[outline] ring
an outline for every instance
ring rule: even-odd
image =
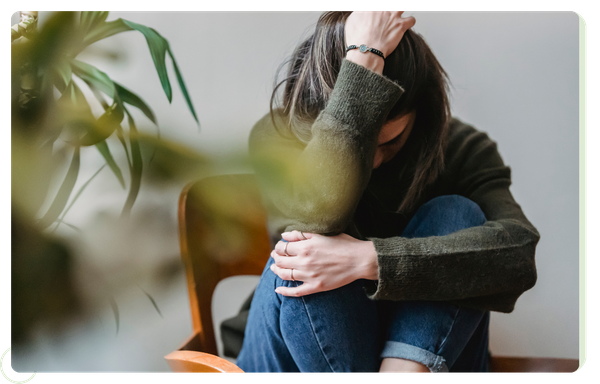
[[[291,279],[292,281],[296,281],[293,276],[293,270],[294,270],[292,267],[291,272]]]
[[[302,231],[300,231],[300,232],[302,236],[305,240],[308,240],[305,235],[304,235]]]
[[[284,247],[284,252],[286,256],[290,257],[290,256],[287,252],[287,247],[289,243],[290,242],[286,242],[285,249]]]

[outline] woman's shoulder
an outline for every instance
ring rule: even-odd
[[[453,116],[449,122],[449,126],[448,137],[449,141],[452,139],[457,139],[462,137],[466,137],[479,134],[488,136],[486,132],[480,129],[476,128],[472,125],[457,117]]]
[[[449,123],[448,135],[445,153],[445,164],[451,169],[464,167],[468,163],[477,163],[481,166],[485,165],[496,166],[504,166],[503,162],[497,147],[497,143],[490,137],[488,133],[454,116]]]
[[[491,145],[496,147],[496,142],[490,138],[489,134],[486,131],[476,128],[472,125],[456,117],[452,117],[449,124],[447,142],[447,152],[451,153],[457,150],[464,149],[467,147],[478,147]]]

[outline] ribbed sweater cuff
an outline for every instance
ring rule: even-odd
[[[378,279],[375,285],[371,286],[366,286],[365,290],[369,298],[373,300],[397,300],[402,297],[404,292],[397,292],[398,288],[398,280],[402,281],[409,277],[410,266],[397,262],[398,256],[404,254],[402,244],[402,238],[398,238],[398,242],[390,242],[389,240],[377,238],[368,238],[374,245],[376,251],[378,263]],[[400,266],[403,266],[407,268],[398,269]]]

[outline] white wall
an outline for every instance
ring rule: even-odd
[[[491,351],[500,354],[577,358],[579,351],[579,198],[579,83],[578,15],[572,13],[422,13],[415,27],[426,38],[454,83],[453,114],[489,133],[497,143],[505,162],[512,168],[513,184],[511,191],[529,219],[537,228],[541,235],[536,254],[538,277],[537,285],[520,298],[514,312],[508,315],[495,313],[492,317],[491,332]]]
[[[512,315],[493,313],[491,327],[491,349],[493,354],[577,358],[579,351],[579,209],[578,142],[579,138],[578,93],[578,16],[572,13],[445,13],[414,12],[417,22],[415,30],[423,35],[450,76],[454,87],[452,102],[454,115],[488,133],[498,143],[500,152],[513,172],[512,192],[528,217],[542,235],[537,250],[538,283],[520,298]],[[170,106],[162,90],[143,37],[138,32],[127,32],[97,44],[98,48],[121,52],[126,58],[121,64],[87,56],[81,59],[96,65],[116,80],[145,98],[156,113],[163,135],[205,152],[217,155],[245,149],[250,127],[267,111],[275,70],[317,20],[319,13],[236,13],[156,13],[113,12],[108,19],[120,17],[154,28],[169,40],[198,112],[203,127],[199,133],[175,82],[173,102]],[[98,211],[114,204],[121,205],[124,195],[114,183],[114,192],[103,191],[103,196],[110,196],[101,207],[82,201],[70,219],[84,226]],[[178,187],[163,192],[162,209],[169,213],[171,233],[163,246],[172,254],[177,254],[175,212]],[[238,301],[217,300],[224,305],[215,307],[215,315],[221,318],[237,312]],[[241,296],[230,283],[216,294]],[[102,160],[90,157],[87,172],[91,174]],[[179,303],[186,293],[182,286],[176,293]],[[93,200],[100,192],[89,191],[86,198]],[[178,344],[180,335],[176,333],[174,343]],[[189,309],[181,308],[182,313],[189,313]]]

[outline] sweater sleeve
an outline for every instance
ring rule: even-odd
[[[375,288],[370,289],[369,297],[373,299],[402,300],[443,300],[474,308],[504,312],[512,312],[517,298],[535,284],[537,278],[534,258],[536,245],[540,237],[538,232],[527,219],[509,191],[511,169],[505,166],[497,150],[497,146],[486,134],[465,126],[450,139],[446,166],[447,174],[453,178],[457,192],[478,204],[488,220],[483,225],[462,230],[448,235],[409,239],[400,237],[384,238],[369,238],[374,242],[379,264],[379,279]]]
[[[351,220],[354,211],[370,177],[378,135],[386,116],[404,91],[397,83],[362,66],[344,59],[333,90],[327,104],[310,127],[312,136],[306,145],[294,138],[286,138],[275,129],[269,114],[265,116],[253,127],[249,142],[250,158],[258,180],[269,215],[269,228],[271,233],[295,230],[331,235],[343,232]],[[286,125],[286,121],[277,112],[275,119],[277,126]]]

